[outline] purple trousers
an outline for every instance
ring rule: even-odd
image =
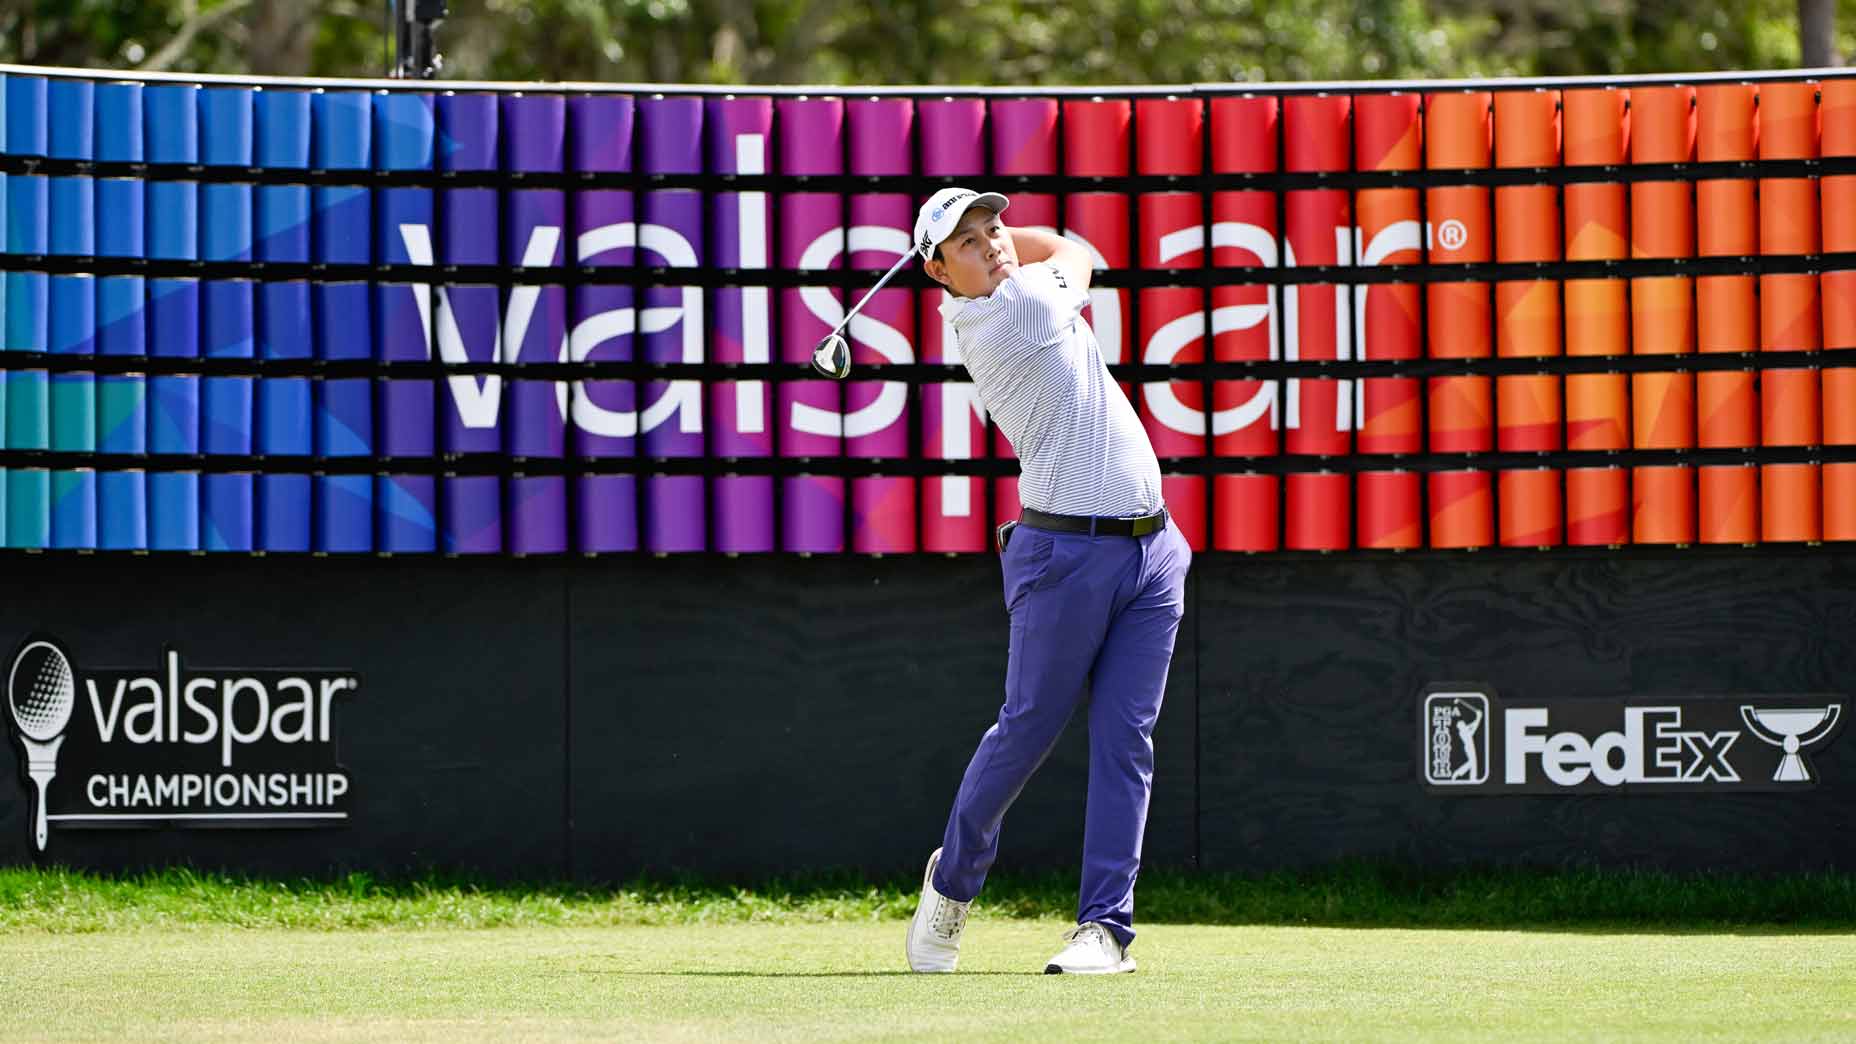
[[[1138,871],[1153,774],[1152,732],[1159,712],[1184,602],[1184,582],[1193,554],[1170,519],[1165,529],[1139,537],[1061,533],[1019,525],[1002,556],[1004,595],[1011,622],[1004,705],[968,765],[945,831],[942,856],[933,883],[939,893],[963,902],[977,896],[995,859],[1002,817],[1053,747],[1087,690],[1090,753],[1079,921],[1105,923],[1125,946],[1133,940],[1133,888]]]

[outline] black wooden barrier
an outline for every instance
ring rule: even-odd
[[[8,556],[0,628],[8,647],[33,632],[54,634],[84,668],[154,664],[170,644],[193,666],[352,668],[362,688],[336,711],[340,759],[353,781],[348,824],[330,829],[55,828],[44,856],[35,855],[15,744],[0,751],[0,864],[46,861],[107,871],[181,864],[267,874],[466,872],[496,878],[608,880],[681,870],[734,879],[847,867],[883,874],[913,873],[936,842],[963,767],[1001,700],[1006,630],[996,562],[986,558],[357,559]],[[1146,843],[1147,865],[1254,871],[1368,858],[1426,867],[1472,864],[1651,866],[1769,871],[1856,867],[1856,739],[1810,752],[1817,787],[1783,793],[1443,797],[1422,787],[1417,704],[1427,682],[1474,679],[1511,698],[1657,693],[1847,693],[1856,688],[1856,557],[1841,549],[1774,549],[1248,557],[1200,555],[1156,741],[1158,770]],[[1087,752],[1081,715],[1005,821],[1001,869],[1069,869],[1079,862]]]

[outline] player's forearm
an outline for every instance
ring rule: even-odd
[[[1048,261],[1069,276],[1073,285],[1080,289],[1087,289],[1092,267],[1088,252],[1082,245],[1053,233],[1029,228],[1012,227],[1010,231],[1019,262],[1024,265]]]

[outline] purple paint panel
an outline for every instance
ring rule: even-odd
[[[657,554],[698,552],[706,550],[705,477],[697,475],[660,475],[647,476],[645,486],[644,545],[647,550]]]
[[[437,165],[442,170],[477,171],[498,169],[499,126],[497,96],[493,94],[463,94],[444,92],[436,98],[437,139],[436,143]]]
[[[703,103],[700,97],[670,97],[655,95],[637,100],[638,133],[640,140],[638,152],[640,169],[648,173],[700,173],[703,169]]]
[[[845,386],[845,453],[854,457],[906,458],[909,453],[909,398],[907,385],[899,382],[849,381]],[[908,289],[885,289],[875,293],[849,326],[854,364],[906,364],[914,361],[916,294]],[[909,198],[899,194],[852,196],[849,264],[855,269],[886,270],[911,248],[913,216]]]
[[[516,555],[565,553],[568,549],[567,537],[568,529],[565,476],[534,476],[512,475],[506,484],[507,503],[505,512],[509,528],[509,551]]]
[[[563,456],[568,392],[566,382],[516,378],[507,383],[509,398],[504,434],[506,454],[516,458]],[[566,291],[562,286],[540,287],[516,287],[512,292],[509,326],[506,331],[505,350],[509,358],[520,363],[556,363],[565,338]]]
[[[766,381],[717,381],[708,386],[711,454],[723,457],[764,456],[771,454],[770,422],[771,392]],[[717,362],[758,364],[771,361],[770,289],[765,287],[722,287],[715,290],[710,309],[709,359]],[[725,173],[756,175],[766,173],[769,167],[769,136],[772,108],[769,98],[750,99],[711,99],[708,104],[711,168]],[[764,192],[719,193],[711,198],[711,264],[717,267],[759,270],[768,268],[771,251],[768,195]]]
[[[632,151],[635,108],[633,98],[625,95],[573,95],[568,101],[568,112],[573,131],[571,138],[571,160],[575,170],[593,172],[624,172],[632,169]]]
[[[715,550],[730,554],[771,552],[775,547],[773,504],[773,478],[768,476],[729,475],[716,476],[713,485],[713,514]]]
[[[374,344],[379,360],[385,362],[423,362],[432,356],[429,345],[432,297],[431,287],[427,284],[379,283],[373,287]]]
[[[985,170],[984,132],[986,109],[984,100],[944,98],[936,100],[923,100],[918,103],[917,112],[921,144],[921,173],[926,175],[963,177],[982,175]]]
[[[435,395],[433,381],[426,379],[382,378],[375,383],[377,418],[376,444],[378,455],[391,458],[425,458],[433,455],[435,443]]]
[[[910,554],[916,550],[916,480],[911,477],[887,476],[860,476],[852,479],[852,522],[851,545],[854,552],[872,554]]]
[[[658,287],[643,290],[640,357],[649,362],[702,362],[705,357],[704,295],[699,287]],[[645,382],[640,399],[643,454],[656,457],[703,456],[702,383],[692,380]],[[702,195],[696,191],[675,190],[645,193],[642,199],[643,223],[640,236],[645,263],[679,267],[695,267],[702,263]],[[674,315],[676,320],[659,327],[652,319],[662,315]],[[674,400],[674,406],[658,405],[668,395]],[[643,415],[665,410],[647,422]]]
[[[992,149],[995,175],[1051,175],[1057,173],[1057,147],[1055,131],[1058,111],[1057,100],[1050,98],[999,98],[991,103]]]
[[[780,453],[784,457],[836,457],[842,451],[841,385],[825,379],[780,382],[776,394]],[[836,194],[809,193],[783,196],[779,212],[780,268],[826,270],[842,268],[841,202]],[[828,335],[845,313],[840,291],[825,286],[781,289],[780,295],[779,356],[783,362],[806,363],[817,341]]]
[[[778,172],[785,175],[835,175],[844,173],[843,141],[844,121],[844,102],[838,98],[810,98],[781,98],[777,104],[779,119],[778,152]]]
[[[637,477],[632,475],[580,475],[576,477],[575,500],[577,548],[584,553],[636,552],[638,546]]]
[[[781,478],[781,550],[789,552],[818,553],[841,553],[844,549],[844,478],[835,476],[799,475]]]
[[[905,98],[869,98],[850,101],[848,108],[851,155],[851,173],[858,176],[905,175],[913,173],[912,139],[915,111],[913,100]]]
[[[557,173],[564,168],[565,98],[558,94],[511,93],[500,96],[500,114],[503,131],[504,158],[503,169],[510,171]]]
[[[500,478],[496,476],[467,476],[445,475],[441,483],[442,551],[447,554],[496,554],[502,551],[502,511]]]
[[[636,439],[636,383],[629,380],[602,379],[574,382],[571,400],[575,454],[584,457],[628,457],[634,454]],[[634,356],[634,289],[628,286],[586,284],[574,289],[570,348],[570,361],[630,361]],[[579,264],[594,267],[631,267],[635,258],[634,198],[628,190],[602,190],[576,192],[574,210],[574,247]],[[630,530],[635,541],[635,521]]]
[[[439,192],[437,254],[443,263],[459,265],[496,264],[500,262],[499,239],[500,196],[495,188],[454,188]],[[414,255],[414,264],[422,260]]]
[[[502,406],[503,378],[494,374],[452,373],[441,379],[440,406],[440,447],[448,455],[502,452]],[[435,316],[434,342],[440,358],[447,363],[496,362],[502,315],[502,297],[498,287],[473,285],[440,288]]]
[[[502,336],[503,361],[521,364],[551,364],[561,361],[566,341],[566,291],[562,286],[517,285],[510,289]],[[562,382],[512,378],[507,387],[509,399],[504,434],[504,451],[512,457],[561,457],[564,448],[566,387]],[[516,190],[508,193],[506,242],[519,247],[516,263],[528,268],[559,267],[563,262],[561,243],[565,222],[563,193],[550,190]],[[505,110],[510,126],[516,114]]]

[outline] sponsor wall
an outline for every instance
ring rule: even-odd
[[[1763,74],[1667,81],[1127,89],[1114,95],[907,91],[752,95],[300,81],[187,83],[6,67],[4,77],[4,545],[25,549],[418,554],[984,552],[991,522],[1016,514],[1015,461],[960,372],[929,281],[913,270],[850,324],[857,372],[843,384],[817,379],[802,363],[860,291],[906,249],[914,205],[940,184],[975,183],[1013,194],[1012,221],[1058,230],[1089,247],[1103,270],[1087,313],[1162,456],[1167,500],[1197,549],[1247,552],[1799,543],[1856,540],[1856,224],[1856,79],[1801,80]]]
[[[1001,690],[1005,623],[988,544],[992,521],[1016,515],[1015,461],[962,374],[926,277],[906,272],[850,326],[858,369],[838,384],[804,366],[812,346],[906,246],[915,203],[946,182],[1008,190],[1014,221],[1057,229],[1092,248],[1102,267],[1086,313],[1162,457],[1168,503],[1200,552],[1162,721],[1148,856],[1156,864],[1259,870],[1365,856],[1422,865],[1584,863],[1775,870],[1856,865],[1856,755],[1840,736],[1852,675],[1849,540],[1856,539],[1856,247],[1856,81],[1761,76],[1677,82],[1132,89],[1105,95],[860,91],[853,95],[555,91],[536,86],[131,80],[4,67],[0,259],[0,526],[14,598],[0,606],[12,740],[0,758],[1,858],[115,868],[186,863],[283,873],[457,869],[503,877],[612,879],[650,870],[760,875],[848,865],[886,873],[918,866]],[[1086,748],[1070,734],[1013,813],[1003,866],[1068,868],[1079,849]]]

